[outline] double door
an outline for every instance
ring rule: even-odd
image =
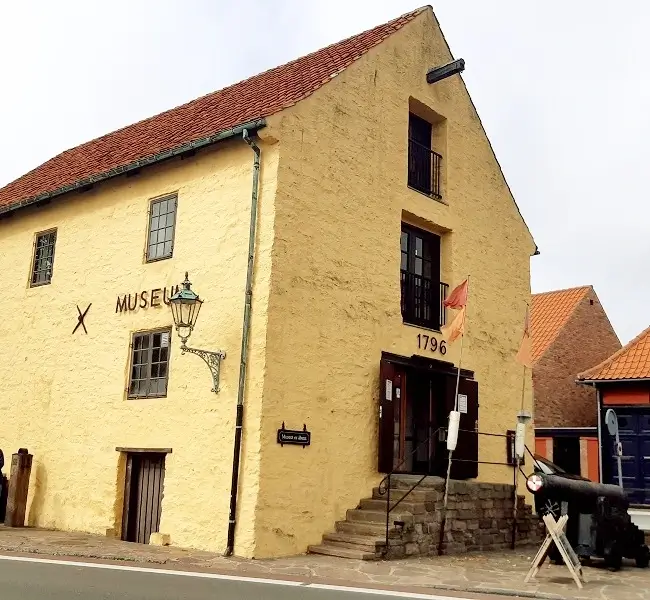
[[[623,407],[616,407],[619,430],[619,436],[622,447],[622,456],[621,461],[623,486],[626,490],[631,503],[636,504],[650,504],[650,410],[645,408]],[[609,435],[607,428],[603,426],[602,433],[603,462],[605,469],[605,482],[618,485],[618,469],[615,439]]]
[[[456,387],[456,374],[429,370],[382,360],[380,369],[381,385],[378,461],[379,472],[396,472],[445,476],[447,467],[446,432],[449,412],[453,410]],[[478,476],[478,437],[476,432],[478,421],[478,389],[476,381],[461,377],[459,383],[459,408],[461,415],[459,439],[452,463],[451,477],[455,479],[465,479]]]

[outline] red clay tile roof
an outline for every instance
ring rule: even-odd
[[[0,212],[58,192],[62,189],[142,160],[279,112],[307,97],[374,47],[430,7],[423,7],[384,24],[273,69],[150,118],[131,125],[66,151],[0,189]]]
[[[536,294],[532,296],[531,311],[532,355],[533,363],[538,361],[550,346],[560,332],[579,303],[592,288],[588,286],[579,287]]]
[[[650,326],[620,350],[598,365],[578,375],[579,380],[590,381],[650,379]]]

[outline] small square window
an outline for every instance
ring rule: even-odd
[[[147,262],[155,261],[172,257],[173,251],[177,205],[177,195],[168,197],[152,200],[150,205],[148,229],[147,254]]]
[[[56,230],[44,232],[37,235],[35,243],[30,287],[34,287],[51,283],[53,271],[55,249],[56,237]]]
[[[140,398],[163,397],[167,395],[169,352],[169,343],[170,329],[133,334],[132,345],[130,377],[128,391],[128,398]]]

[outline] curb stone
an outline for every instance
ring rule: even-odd
[[[44,551],[39,549],[5,546],[0,546],[0,552],[12,552],[26,554],[41,555],[59,557],[67,557],[84,558],[125,562],[136,563],[159,564],[169,564],[168,559],[160,559],[137,557],[133,557],[113,555],[108,556],[89,552],[62,551],[52,550]]]
[[[436,589],[447,589],[451,591],[459,591],[511,597],[536,598],[546,600],[566,600],[566,596],[550,593],[534,591],[520,590],[501,588],[494,588],[475,586],[477,587],[463,587],[458,590],[452,590],[448,587],[440,586],[430,586]]]

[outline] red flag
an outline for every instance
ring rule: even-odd
[[[468,279],[466,279],[453,290],[448,298],[444,302],[444,306],[449,308],[458,309],[463,308],[467,304],[468,294]]]
[[[524,325],[524,331],[519,350],[516,356],[516,361],[530,369],[532,366],[532,341],[529,310],[527,308]]]
[[[441,330],[443,337],[449,344],[453,343],[456,339],[464,334],[466,310],[464,306],[457,314],[451,324],[443,326]]]

